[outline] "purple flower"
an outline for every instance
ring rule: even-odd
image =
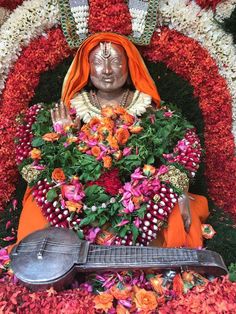
[[[129,156],[131,154],[132,148],[133,147],[125,147],[123,150],[123,156]]]
[[[90,243],[94,243],[95,239],[96,239],[97,235],[100,231],[101,229],[98,227],[94,228],[90,228],[87,236],[86,237],[86,241],[87,239]]]

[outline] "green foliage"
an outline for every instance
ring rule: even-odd
[[[232,262],[236,262],[236,226],[232,219],[230,215],[215,207],[214,204],[210,203],[210,210],[211,214],[208,219],[207,223],[211,224],[216,232],[216,235],[211,239],[206,241],[205,246],[206,244],[207,249],[215,251],[219,253],[223,258],[227,266]]]
[[[217,20],[217,24],[218,22],[226,32],[231,33],[233,37],[234,44],[236,44],[236,7],[235,7],[231,14],[229,18],[227,18],[222,22],[224,23],[220,23]]]
[[[236,282],[236,263],[231,263],[229,267],[229,277],[230,281],[235,282]]]
[[[132,148],[133,154],[122,158],[117,164],[123,176],[125,177],[131,173],[136,168],[141,165],[148,164],[153,164],[158,167],[160,163],[165,163],[165,159],[162,157],[163,153],[171,153],[178,140],[182,139],[188,128],[194,128],[191,124],[187,122],[173,105],[168,105],[168,109],[172,110],[172,118],[165,117],[164,113],[166,112],[164,105],[162,110],[148,112],[143,115],[141,125],[143,129],[140,133],[132,135],[128,141],[127,146]],[[137,152],[136,155],[133,153]]]

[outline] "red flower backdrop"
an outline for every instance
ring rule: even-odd
[[[113,32],[125,35],[129,35],[132,29],[131,24],[131,17],[129,13],[128,7],[124,0],[112,0],[114,1],[106,0],[103,1],[99,0],[90,0],[89,3],[90,7],[89,16],[89,31],[92,33],[104,31]]]
[[[22,4],[24,0],[0,0],[0,7],[4,7],[10,10],[14,10],[17,6]]]
[[[194,89],[194,95],[199,98],[199,105],[203,115],[205,126],[204,134],[206,150],[206,174],[208,181],[210,195],[217,205],[226,209],[235,215],[236,211],[235,197],[236,191],[235,181],[236,171],[236,159],[234,156],[234,140],[231,132],[232,122],[231,99],[225,80],[219,74],[217,66],[213,59],[209,55],[196,41],[181,34],[176,31],[163,28],[159,36],[157,32],[153,37],[151,45],[143,50],[143,55],[152,61],[162,61],[172,70],[190,82]]]
[[[0,118],[0,151],[1,155],[0,166],[0,196],[1,194],[0,208],[3,208],[4,204],[11,199],[11,195],[15,189],[15,184],[17,180],[17,170],[15,167],[14,140],[16,129],[15,121],[17,114],[27,107],[30,100],[34,96],[34,91],[39,81],[40,74],[55,66],[70,54],[70,51],[60,28],[55,30],[50,30],[47,34],[47,36],[43,36],[39,39],[32,41],[30,45],[24,50],[16,63],[14,68],[9,75],[2,98],[2,108]]]
[[[224,1],[226,0],[195,0],[195,1],[201,8],[205,9],[210,8],[214,10],[215,10],[218,4],[223,2]]]
[[[1,278],[0,293],[0,305],[1,313],[40,313],[45,314],[49,313],[54,314],[59,313],[76,314],[74,313],[85,314],[105,313],[100,310],[95,310],[94,295],[79,289],[67,290],[60,292],[55,292],[52,288],[41,292],[31,292],[27,289],[19,285],[14,284],[8,276]],[[171,290],[173,299],[164,304],[164,299],[161,297],[158,298],[158,313],[162,314],[173,313],[235,313],[236,309],[235,299],[236,297],[236,284],[229,281],[227,276],[210,282],[203,286],[198,286],[194,288],[186,294],[182,294],[182,285],[175,284],[175,291]],[[119,311],[120,314],[129,312]],[[113,311],[112,313],[117,313]]]

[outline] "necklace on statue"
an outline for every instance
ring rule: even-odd
[[[96,92],[93,90],[91,90],[89,94],[92,105],[99,109],[100,110],[103,106],[100,101],[98,97]],[[126,107],[127,106],[127,102],[129,94],[129,89],[127,89],[123,92],[120,104],[122,107]]]

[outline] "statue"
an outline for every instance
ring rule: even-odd
[[[74,124],[78,130],[83,123],[88,123],[92,118],[101,117],[102,110],[108,106],[113,107],[119,105],[125,109],[129,114],[140,117],[148,110],[156,110],[160,105],[160,99],[156,87],[149,74],[145,66],[139,53],[135,47],[129,40],[122,36],[110,33],[99,33],[91,36],[81,45],[67,74],[64,81],[62,95],[62,102],[56,106],[51,111],[51,115],[53,124],[56,130],[57,126],[65,128],[73,123],[70,113],[68,108],[73,108],[76,113],[76,118]],[[202,246],[201,223],[208,217],[208,208],[206,198],[188,193],[188,185],[184,187],[183,195],[178,199],[178,203],[174,207],[168,218],[168,226],[161,231],[156,238],[149,244],[165,247],[187,247],[196,248]],[[24,205],[19,224],[18,233],[18,242],[25,236],[34,231],[47,226],[48,222],[37,205],[29,189],[28,189],[24,198]]]

